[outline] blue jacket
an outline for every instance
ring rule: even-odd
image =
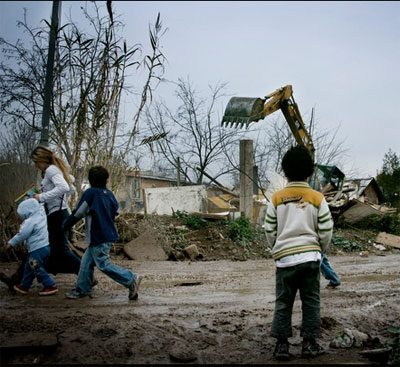
[[[25,200],[18,206],[17,211],[18,215],[24,219],[19,231],[9,242],[10,246],[14,247],[21,242],[26,241],[28,252],[32,252],[36,250],[49,245],[49,239],[47,225],[47,217],[43,205],[40,205],[36,199],[31,198]]]
[[[112,192],[105,187],[103,188],[91,187],[84,192],[77,206],[69,217],[65,221],[62,228],[66,231],[68,230],[81,219],[85,217],[85,241],[91,245],[96,245],[107,242],[116,242],[119,238],[114,221],[118,211],[118,203]]]

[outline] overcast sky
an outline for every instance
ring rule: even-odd
[[[218,82],[228,82],[227,91],[230,95],[248,97],[262,97],[287,84],[292,84],[295,99],[303,116],[308,115],[314,106],[318,125],[325,130],[340,125],[339,140],[345,140],[345,145],[349,150],[345,169],[355,169],[364,177],[374,176],[381,168],[384,155],[391,149],[400,155],[400,118],[397,108],[400,103],[400,2],[392,1],[323,1],[319,2],[229,1],[161,1],[113,1],[115,10],[126,24],[123,35],[130,45],[147,42],[149,23],[154,23],[159,11],[163,25],[168,31],[162,38],[163,51],[168,60],[164,77],[172,81],[189,77],[198,90],[206,92],[209,84],[214,85]],[[9,40],[23,37],[15,22],[23,18],[23,7],[27,8],[29,24],[36,25],[44,18],[50,21],[52,1],[1,1],[0,6],[0,36]],[[85,5],[85,1],[62,1],[62,21],[66,22],[66,14]],[[230,97],[225,98],[219,107],[221,116]],[[160,95],[171,93],[164,85],[159,91]],[[268,118],[262,123],[268,123]]]

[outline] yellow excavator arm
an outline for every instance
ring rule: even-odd
[[[305,126],[297,105],[293,97],[292,85],[287,85],[262,98],[255,98],[233,97],[229,101],[224,114],[222,125],[234,124],[243,126],[247,126],[252,122],[256,122],[264,118],[280,109],[282,112],[292,132],[297,144],[306,146],[314,158],[315,149],[310,136]]]
[[[314,155],[315,149],[311,138],[305,126],[297,105],[293,97],[292,85],[287,85],[271,93],[263,98],[233,97],[228,102],[221,124],[224,126],[247,126],[252,122],[256,122],[264,118],[280,109],[282,112],[292,132],[297,144],[305,146],[309,151],[314,159]],[[320,192],[330,184],[337,190],[342,190],[345,175],[335,166],[325,166],[317,165],[315,173],[311,179],[312,186]]]

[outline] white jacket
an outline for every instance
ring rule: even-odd
[[[76,188],[72,185],[68,185],[67,181],[64,178],[62,171],[58,167],[54,165],[50,165],[45,171],[45,175],[41,183],[41,194],[39,194],[39,201],[45,203],[47,210],[47,214],[50,214],[58,210],[67,208],[66,201],[66,196],[74,192]]]

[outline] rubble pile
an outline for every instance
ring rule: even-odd
[[[349,180],[344,182],[341,190],[329,190],[329,187],[325,187],[323,191],[322,191],[327,201],[333,216],[336,222],[341,222],[354,223],[372,214],[395,214],[397,210],[378,203],[382,200],[382,194],[374,178],[368,178],[370,179]]]

